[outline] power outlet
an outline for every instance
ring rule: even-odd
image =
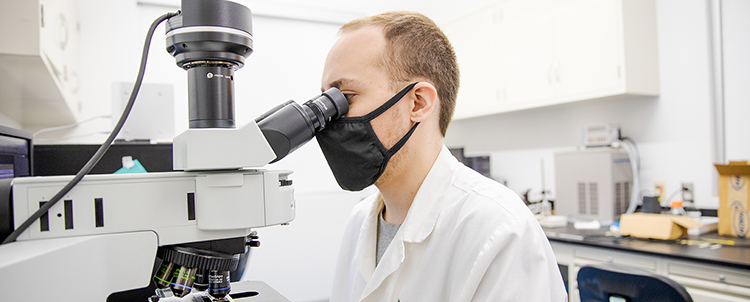
[[[654,181],[653,185],[654,185],[653,197],[654,196],[659,196],[659,201],[663,201],[667,198],[666,193],[666,182],[664,181]]]
[[[694,201],[694,187],[692,182],[682,182],[682,194],[683,204],[688,202],[693,203]]]

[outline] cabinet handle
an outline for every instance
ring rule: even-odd
[[[725,275],[721,274],[720,274],[718,279],[719,279],[720,282],[724,283],[726,282],[726,278]]]

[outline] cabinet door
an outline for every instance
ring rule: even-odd
[[[456,119],[484,115],[498,111],[501,96],[499,88],[502,78],[498,53],[500,52],[499,7],[493,3],[493,5],[444,25],[443,30],[451,42],[456,54],[461,76],[460,87],[458,94],[457,103],[454,115]]]
[[[619,0],[555,0],[553,4],[552,12],[555,56],[553,64],[553,77],[556,84],[555,92],[560,102],[569,101],[571,97],[578,99],[599,96],[603,93],[610,93],[614,89],[621,87],[622,38],[621,19]]]
[[[506,97],[506,104],[505,109],[510,110],[532,107],[533,103],[553,96],[552,59],[553,58],[551,4],[551,0],[511,0],[503,3],[502,16],[502,65],[505,71],[504,89]]]
[[[699,288],[695,288],[690,286],[684,286],[690,295],[694,302],[747,302],[749,297],[737,296],[730,294],[723,293],[719,291],[710,291]]]

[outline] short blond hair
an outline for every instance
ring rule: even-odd
[[[436,87],[440,104],[439,128],[444,137],[452,117],[455,107],[459,83],[459,71],[454,50],[445,35],[433,21],[420,13],[404,11],[392,11],[373,16],[360,18],[349,22],[340,28],[340,33],[346,33],[367,26],[375,26],[383,28],[386,45],[382,60],[382,66],[386,71],[392,83],[408,81],[417,77],[424,77]],[[397,91],[403,87],[393,87]]]

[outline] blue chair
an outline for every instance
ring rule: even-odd
[[[581,268],[577,275],[578,288],[582,302],[615,302],[648,302],[652,301],[667,302],[692,302],[693,300],[682,285],[666,277],[638,269],[612,265],[589,265]]]

